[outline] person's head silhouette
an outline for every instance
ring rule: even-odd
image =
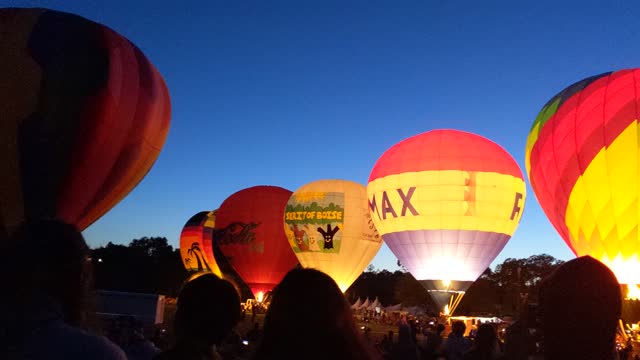
[[[339,287],[331,277],[315,269],[295,269],[290,271],[275,289],[272,300],[266,315],[263,330],[263,339],[256,352],[255,359],[293,358],[316,359],[370,359],[375,357],[365,342],[362,335],[356,327],[350,307]]]
[[[621,312],[622,299],[620,287],[615,276],[604,264],[589,256],[583,256],[562,265],[542,282],[539,295],[542,333],[544,337],[544,357],[549,360],[562,359],[604,360],[613,358],[614,354],[616,329]]]
[[[457,320],[452,323],[452,332],[455,336],[460,337],[464,336],[464,334],[466,330],[466,326],[463,321]]]
[[[89,249],[82,235],[73,225],[54,219],[40,219],[22,223],[15,231],[10,242],[8,252],[11,256],[10,263],[21,264],[20,271],[16,272],[16,276],[10,279],[11,295],[27,303],[34,301],[40,301],[44,298],[61,306],[64,321],[71,325],[84,325],[87,314],[89,302],[89,294],[92,284],[92,270],[89,254]]]
[[[187,282],[183,287],[178,296],[174,325],[178,342],[186,340],[190,342],[196,342],[204,346],[220,345],[231,332],[240,319],[241,314],[240,305],[240,299],[236,288],[228,281],[218,278],[215,274],[208,273],[199,276]]]
[[[75,226],[56,219],[48,219],[28,220],[21,224],[11,236],[1,250],[0,269],[4,274],[13,274],[6,277],[7,295],[2,297],[2,326],[0,326],[0,358],[49,359],[93,358],[110,359],[126,359],[125,353],[116,345],[107,339],[87,331],[93,324],[87,320],[96,315],[92,310],[92,269],[89,249],[82,235]],[[9,333],[3,330],[10,329]]]
[[[474,342],[474,347],[482,352],[490,353],[496,350],[497,340],[497,336],[495,328],[490,324],[481,324],[478,328]]]

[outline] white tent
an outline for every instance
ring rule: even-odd
[[[416,315],[420,315],[425,313],[425,311],[422,307],[418,306],[413,306],[404,309],[408,314],[416,316]]]
[[[362,303],[360,296],[355,303],[351,305],[351,307],[353,310],[357,310],[361,307]]]
[[[364,303],[363,302],[360,308],[368,309],[369,305],[370,305],[370,301],[368,297],[367,297]]]
[[[402,304],[400,303],[398,304],[389,306],[385,308],[386,313],[387,312],[400,311],[402,310]]]
[[[376,310],[377,307],[381,307],[381,304],[377,296],[373,302],[372,302],[368,308],[368,310]]]

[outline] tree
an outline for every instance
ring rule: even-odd
[[[92,256],[94,267],[95,286],[99,289],[119,291],[163,294],[172,296],[176,296],[183,282],[189,276],[183,266],[180,254],[178,249],[174,250],[165,237],[145,237],[132,240],[128,246],[114,244],[110,242],[105,246],[92,250]]]
[[[395,298],[397,302],[401,303],[405,306],[421,306],[425,307],[433,312],[438,310],[437,306],[431,298],[426,289],[409,273],[402,273],[403,275],[397,282],[395,288]]]
[[[494,272],[489,268],[470,286],[456,311],[457,314],[476,315],[490,315],[501,316],[508,315],[517,316],[523,303],[528,302],[537,302],[537,295],[541,281],[563,263],[547,254],[540,254],[521,259],[508,258],[496,267]],[[372,267],[368,267],[347,291],[346,295],[350,302],[354,302],[359,297],[363,299],[367,297],[372,298],[378,296],[384,305],[402,303],[407,306],[420,305],[433,306],[434,312],[436,308],[427,291],[410,274],[399,271],[392,273],[386,270],[377,270]]]
[[[130,242],[129,247],[134,251],[140,251],[148,256],[157,258],[162,257],[170,256],[173,251],[172,246],[168,244],[168,240],[164,237],[143,237],[140,239],[134,239]]]
[[[520,306],[527,302],[533,303],[538,301],[538,293],[540,282],[564,262],[546,254],[531,256],[525,259],[518,259],[508,258],[503,263],[498,265],[491,276],[491,280],[498,286],[499,302],[502,307],[503,312],[513,315],[520,313]]]

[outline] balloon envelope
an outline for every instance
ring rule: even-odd
[[[280,282],[287,272],[296,266],[298,262],[290,247],[282,224],[286,204],[292,192],[281,187],[269,186],[256,186],[236,192],[225,200],[220,207],[216,215],[216,226],[213,239],[229,262],[252,291],[257,298],[269,291]]]
[[[584,79],[562,90],[546,104],[536,118],[527,139],[526,154],[526,167],[531,184],[538,201],[553,225],[574,253],[578,256],[589,255],[605,263],[616,275],[621,284],[640,284],[640,240],[638,234],[639,212],[638,207],[640,158],[638,152],[640,140],[638,124],[640,103],[640,69],[629,69],[602,74]]]
[[[212,239],[215,222],[215,210],[213,211],[206,211],[200,212],[191,217],[184,226],[180,236],[180,251],[184,266],[189,271],[195,271],[199,272],[206,271],[211,272],[222,278],[222,273],[215,260],[212,243]]]
[[[377,161],[370,175],[367,190],[370,212],[377,229],[391,250],[405,267],[429,290],[433,298],[442,305],[449,299],[450,293],[465,291],[487,268],[503,248],[516,229],[523,210],[525,197],[525,183],[521,172],[513,158],[502,148],[489,140],[474,134],[453,130],[435,130],[406,139],[387,150]]]
[[[331,276],[339,286],[343,292],[353,283],[375,256],[380,248],[382,240],[375,229],[368,211],[365,186],[351,181],[341,180],[318,180],[302,186],[294,192],[288,201],[284,217],[285,227],[290,244],[301,265],[308,268],[315,268]]]
[[[0,8],[0,149],[0,229],[5,235],[25,218],[56,217],[73,224],[81,231],[99,218],[129,193],[149,171],[163,146],[170,124],[170,103],[168,90],[160,74],[136,46],[109,28],[75,15],[43,9],[28,9]]]

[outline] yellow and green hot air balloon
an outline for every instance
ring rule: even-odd
[[[334,279],[344,293],[376,255],[382,244],[382,240],[375,229],[368,211],[365,185],[350,181],[349,180],[319,180],[304,185],[294,192],[287,203],[284,222],[285,230],[291,246],[301,265],[308,268],[314,268],[326,273]]]
[[[639,149],[640,139],[638,123],[640,112],[640,69],[628,69],[598,75],[584,79],[566,88],[552,98],[542,109],[535,120],[527,140],[526,151],[526,168],[532,187],[541,206],[553,225],[571,249],[577,256],[590,255],[607,265],[614,273],[621,284],[640,284],[640,247],[639,226],[640,162]]]

